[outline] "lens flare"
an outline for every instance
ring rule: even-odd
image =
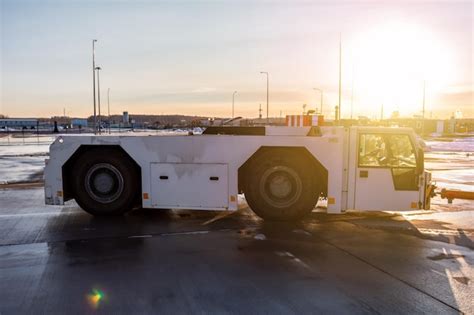
[[[87,295],[87,300],[89,304],[93,309],[97,309],[98,308],[100,303],[103,299],[104,297],[104,293],[101,291],[97,289],[93,289],[91,293]]]

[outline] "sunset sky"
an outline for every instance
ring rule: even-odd
[[[467,117],[474,117],[473,84],[473,2],[439,1],[210,1],[43,1],[1,0],[1,100],[0,113],[13,117],[46,117],[62,114],[65,107],[68,116],[87,116],[92,114],[92,100],[91,39],[97,38],[96,61],[103,69],[101,76],[102,105],[106,104],[107,87],[111,89],[110,96],[112,113],[118,114],[127,109],[132,114],[181,114],[230,117],[233,91],[238,91],[235,100],[235,116],[257,117],[259,104],[266,105],[266,78],[259,71],[268,71],[270,75],[270,116],[301,113],[303,103],[310,108],[319,107],[320,98],[314,87],[324,89],[324,114],[331,117],[337,104],[338,82],[339,40],[341,35],[343,51],[343,85],[342,118],[349,117],[353,87],[353,116],[379,117],[382,104],[386,116],[397,109],[404,117],[421,113],[424,80],[426,84],[426,116],[446,117],[458,109]]]

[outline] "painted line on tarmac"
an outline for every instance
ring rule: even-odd
[[[51,212],[35,213],[17,214],[4,214],[0,215],[0,219],[2,218],[19,217],[38,216],[46,216],[59,215],[77,213],[75,212],[72,211],[68,212]]]
[[[98,240],[127,239],[147,238],[164,237],[171,236],[190,235],[207,234],[213,232],[223,232],[238,231],[238,229],[219,229],[215,230],[207,230],[189,231],[166,233],[161,233],[141,235],[133,235],[129,236],[125,235],[115,236],[103,236],[87,238],[63,239],[58,240],[42,241],[37,241],[38,237],[42,235],[38,234],[34,241],[15,243],[0,244],[0,247],[17,246],[29,245],[36,244],[53,243],[76,242],[85,242]]]
[[[457,230],[439,229],[421,228],[417,228],[418,231],[423,234],[440,235],[447,235],[454,236],[467,235],[471,236],[472,234],[474,237],[474,232],[461,230],[463,231],[461,232]]]
[[[167,236],[184,235],[190,235],[203,234],[207,234],[212,231],[208,230],[201,230],[199,231],[194,231],[182,232],[164,233],[160,234],[160,236]]]
[[[139,238],[150,238],[153,236],[151,235],[135,235],[133,236],[129,236],[128,239]]]

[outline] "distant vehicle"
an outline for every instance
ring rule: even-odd
[[[155,136],[123,136],[105,135],[61,136],[50,146],[50,157],[45,166],[45,199],[47,204],[60,205],[70,199],[75,199],[84,210],[94,215],[120,215],[139,205],[145,208],[170,209],[224,210],[233,211],[238,209],[238,194],[243,193],[251,209],[262,218],[272,220],[292,220],[301,218],[312,211],[320,198],[327,198],[327,213],[340,213],[348,209],[365,210],[391,210],[430,209],[431,174],[424,170],[423,149],[411,128],[360,127],[329,127],[209,127],[200,135]]]

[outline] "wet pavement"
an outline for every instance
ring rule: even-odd
[[[473,229],[422,216],[435,214],[409,213],[403,215],[388,213],[347,213],[343,215],[330,215],[315,212],[301,223],[273,223],[263,222],[246,209],[213,221],[218,212],[136,210],[121,218],[93,218],[71,203],[63,207],[42,206],[42,189],[0,190],[0,191],[0,314],[37,313],[60,314],[93,313],[127,314],[174,313],[393,313],[474,313]]]

